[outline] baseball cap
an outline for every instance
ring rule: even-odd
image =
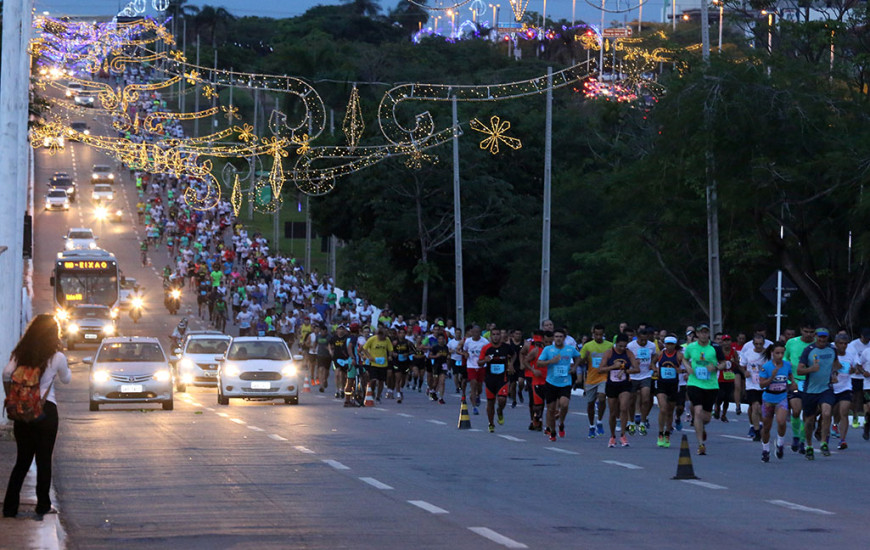
[[[710,329],[710,327],[706,324],[701,324],[697,326],[696,331],[697,332],[699,332],[705,330],[709,331]]]
[[[727,334],[724,334],[721,336],[721,340],[726,340],[730,341],[732,340],[731,336]]]
[[[822,327],[818,327],[815,331],[816,336],[830,336],[830,333],[827,328]]]
[[[677,338],[673,336],[667,336],[664,340],[665,345],[666,344],[677,344]]]
[[[443,327],[445,326],[445,323],[442,321],[438,321],[437,324],[438,326]]]
[[[358,330],[360,327],[359,323],[351,323],[350,326],[350,330]]]

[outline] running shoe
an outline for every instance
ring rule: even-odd
[[[638,428],[640,435],[645,436],[648,434],[648,430],[646,425],[642,423],[638,425]]]
[[[808,447],[807,449],[806,447],[805,453],[806,459],[810,461],[814,460],[814,452],[812,447]]]
[[[664,447],[664,436],[660,435],[657,439],[657,446],[660,447]]]
[[[647,431],[649,431],[650,427],[650,423],[647,419],[647,421],[644,421],[643,424]]]
[[[529,431],[535,431],[536,429],[536,427],[534,422],[531,422],[528,428]]]
[[[477,406],[473,407],[473,414],[475,415],[479,415],[479,412]]]
[[[697,454],[700,455],[706,455],[706,448],[704,444],[700,444],[698,447]]]
[[[830,451],[827,443],[823,443],[820,448],[821,452],[822,452],[823,456],[827,457],[831,456],[831,452]]]
[[[851,426],[854,428],[859,428],[860,426],[859,420],[857,416],[853,416],[852,422]]]
[[[667,433],[664,438],[664,443],[663,447],[665,448],[669,448],[670,446],[670,437]]]
[[[848,443],[847,445],[846,441],[841,441],[838,446],[838,450],[844,450],[848,448]]]
[[[319,389],[320,394],[325,392],[325,388],[321,386]]]
[[[445,403],[444,399],[443,398],[439,398],[441,399],[438,399],[438,403],[444,405]]]
[[[589,431],[587,437],[589,439],[594,439],[596,436],[596,431],[595,427],[590,426]]]
[[[840,438],[840,432],[837,425],[836,424],[832,424],[831,429],[831,435],[835,436],[836,438]]]
[[[740,416],[742,413],[742,409],[740,405],[738,405],[736,409],[736,415]]]
[[[776,448],[775,452],[776,456],[778,459],[782,459],[784,455],[784,445],[775,445]]]
[[[498,413],[497,417],[497,421],[499,425],[504,425],[504,418],[503,413]]]
[[[630,435],[635,435],[636,431],[636,427],[634,423],[628,423],[627,428],[627,433]]]
[[[721,422],[725,423],[729,423],[729,420],[728,420],[726,415],[723,413],[720,418]]]
[[[489,424],[489,425],[488,429],[490,433],[494,433],[495,429],[495,426],[493,424]]]
[[[546,427],[543,432],[545,436],[549,436],[550,434],[550,428],[548,427]]]
[[[770,452],[766,450],[763,450],[762,453],[762,461],[766,463],[768,463],[770,459]]]
[[[799,446],[800,441],[798,437],[793,437],[793,442],[792,440],[791,448],[792,452],[798,452]]]
[[[750,426],[747,436],[748,438],[753,439],[754,439],[756,430],[754,426]]]
[[[801,441],[800,443],[799,450],[798,452],[801,454],[805,454],[806,450],[806,446],[805,442]],[[812,451],[812,447],[810,447],[810,451]]]
[[[511,408],[516,408],[517,404],[517,402],[516,401],[512,401]]]
[[[611,448],[615,448],[616,446],[616,439],[615,437],[611,437],[609,440],[608,447]]]
[[[626,435],[624,433],[620,438],[620,444],[622,447],[626,447],[630,446]]]
[[[558,427],[558,433],[559,437],[564,438],[565,436],[565,428],[564,424],[560,424]]]
[[[682,423],[680,420],[676,420],[674,426],[675,431],[682,431]]]
[[[402,392],[397,392],[397,403],[401,404],[402,402],[403,396]]]
[[[431,392],[430,395],[430,399],[431,397],[432,401],[438,401],[438,397],[436,392]]]
[[[551,442],[555,442],[557,439],[557,438],[554,432],[553,434],[550,434],[549,439]]]
[[[598,436],[602,436],[605,434],[603,424],[602,422],[598,422],[596,425],[596,432]],[[865,435],[867,432],[866,427],[865,429]],[[864,439],[867,439],[866,435]]]

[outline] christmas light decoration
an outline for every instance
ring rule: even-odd
[[[521,22],[525,14],[525,12],[530,0],[509,0],[510,5],[514,15],[516,21]]]
[[[490,126],[487,126],[475,118],[470,123],[472,129],[485,134],[489,136],[480,142],[480,149],[487,150],[494,155],[499,153],[499,142],[503,143],[514,150],[519,150],[522,146],[521,140],[516,138],[504,135],[510,128],[512,124],[508,121],[501,121],[499,116],[492,116],[490,120]]]
[[[342,127],[344,133],[351,149],[355,148],[359,143],[365,127],[360,105],[358,89],[354,83],[351,93]]]

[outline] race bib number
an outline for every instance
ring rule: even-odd
[[[374,359],[376,365],[386,365],[386,358],[382,357],[378,357]]]
[[[336,363],[337,363],[341,366],[347,367],[349,365],[350,361],[349,359],[336,359]]]
[[[723,379],[727,381],[731,381],[735,380],[735,373],[731,371],[725,371],[723,374]]]
[[[622,382],[626,380],[626,375],[624,371],[620,370],[615,370],[610,372],[610,380],[614,382]]]
[[[593,357],[592,360],[592,367],[596,369],[599,368],[601,362],[601,358],[599,357]]]
[[[677,375],[676,369],[672,367],[660,367],[661,379],[669,379],[667,380],[675,379]]]
[[[851,367],[851,363],[847,361],[840,360],[840,363],[841,367],[839,371],[839,373],[844,374],[848,374]]]
[[[707,367],[703,366],[697,366],[694,370],[695,377],[699,380],[709,380],[709,371]]]
[[[398,360],[401,362],[403,362],[407,361],[408,357],[407,355],[403,354],[399,354],[398,356]]]
[[[505,366],[502,364],[490,364],[490,372],[493,374],[503,374],[505,370]]]
[[[554,375],[558,377],[564,377],[569,375],[569,366],[565,365],[557,364],[554,368]]]
[[[640,362],[645,364],[650,362],[651,357],[651,353],[649,349],[645,348],[640,348],[638,351],[637,357]]]
[[[787,383],[788,377],[783,375],[776,375],[768,387],[768,392],[771,393],[776,394],[785,392],[787,388]]]

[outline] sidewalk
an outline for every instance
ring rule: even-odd
[[[23,485],[18,516],[14,518],[0,518],[0,550],[49,549],[65,548],[64,531],[59,520],[59,514],[49,514],[38,520],[34,510],[36,502],[35,491],[36,473],[34,463]],[[0,426],[0,483],[3,494],[16,457],[16,446],[12,436],[11,422],[8,426]],[[58,508],[56,496],[52,491],[53,507]]]

